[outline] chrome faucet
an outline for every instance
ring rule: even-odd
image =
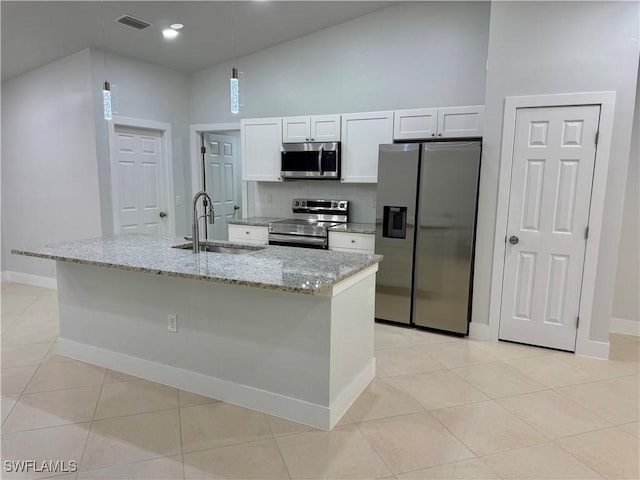
[[[192,248],[194,253],[200,253],[199,223],[200,218],[207,217],[209,224],[214,224],[214,208],[210,197],[205,191],[201,191],[196,193],[193,199],[193,214],[192,237],[193,246]],[[203,204],[205,210],[205,214],[199,217],[197,211],[197,203],[200,197],[205,197]]]

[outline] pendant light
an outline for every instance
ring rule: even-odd
[[[234,19],[234,3],[232,0],[231,5],[231,41],[233,61],[232,62],[230,82],[230,110],[232,114],[238,114],[240,109],[239,96],[239,88],[238,69],[233,64],[235,62]]]
[[[103,95],[103,112],[105,120],[112,120],[112,113],[111,96],[110,85],[108,81],[104,81],[103,89],[102,93]],[[106,52],[105,55],[106,57]]]
[[[105,120],[112,120],[112,111],[111,90],[109,82],[105,79],[103,86],[102,94],[103,100],[103,115]],[[101,7],[101,11],[102,15],[101,22],[103,42],[104,65],[104,69],[105,77],[107,76],[107,64],[106,41],[104,22],[104,17],[105,13],[104,6],[104,0],[102,0]]]
[[[235,67],[231,67],[230,90],[230,98],[231,114],[239,114],[239,92],[238,73],[238,69]]]

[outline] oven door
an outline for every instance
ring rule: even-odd
[[[328,246],[327,237],[320,237],[297,235],[275,234],[268,234],[268,241],[269,245],[289,246],[305,248],[326,249]]]
[[[281,152],[281,177],[284,179],[322,178],[322,163],[323,143],[299,143],[297,144],[283,144]]]

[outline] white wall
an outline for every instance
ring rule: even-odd
[[[101,198],[101,207],[103,218],[103,229],[106,235],[113,233],[113,227],[110,170],[106,121],[104,120],[102,106],[102,86],[106,78],[111,83],[114,115],[131,118],[169,123],[172,127],[172,147],[174,186],[174,195],[183,197],[182,207],[176,207],[176,229],[178,236],[187,233],[188,200],[184,198],[190,194],[189,137],[188,117],[189,113],[189,75],[115,54],[108,53],[106,60],[106,72],[104,51],[91,48],[91,61],[92,91],[94,95],[94,104]]]
[[[618,246],[631,133],[638,60],[638,2],[493,2],[491,12],[486,99],[485,133],[481,179],[474,289],[473,322],[488,324],[489,295],[495,223],[504,97],[508,96],[613,90],[617,92],[611,155],[604,220],[597,271],[596,296],[593,301],[591,340],[607,342],[615,281]]]
[[[354,222],[362,222],[371,223],[375,222],[376,185],[370,184],[346,184],[330,181],[316,181],[303,180],[281,183],[260,183],[256,189],[249,188],[249,204],[254,206],[253,211],[250,207],[249,215],[271,217],[290,218],[292,214],[292,199],[297,198],[323,198],[345,200],[350,201],[349,221]],[[253,186],[257,185],[255,181],[249,183]]]
[[[617,267],[616,282],[612,318],[640,322],[640,214],[639,210],[640,204],[640,80],[637,85],[634,120],[626,188],[624,209],[620,239],[619,253]]]
[[[4,255],[3,270],[55,278],[55,263],[10,254],[11,249],[28,247],[37,244],[100,236],[101,232],[101,221],[92,101],[89,51],[85,50],[2,83],[2,250]]]
[[[192,84],[191,123],[229,122],[252,117],[352,112],[424,106],[481,104],[484,100],[485,74],[490,6],[488,2],[410,2],[397,5],[274,47],[238,59],[235,63],[241,72],[241,114],[234,116],[229,112],[229,85],[230,64],[222,64],[194,74]]]
[[[386,110],[415,107],[484,104],[484,98],[490,7],[489,2],[409,2],[400,4],[274,47],[238,59],[235,63],[242,73],[240,77],[241,113],[233,117],[229,110],[229,63],[216,66],[194,74],[192,83],[191,123],[221,123],[237,121],[241,118]],[[296,196],[318,195],[339,197],[353,200],[353,221],[374,221],[375,186],[318,184],[311,190],[299,182],[275,185],[261,182],[250,186],[249,215],[269,214],[290,217],[290,199]]]

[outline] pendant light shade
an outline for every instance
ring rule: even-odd
[[[103,88],[103,111],[105,120],[112,120],[112,111],[111,96],[110,85],[108,81],[105,81]]]
[[[238,74],[238,70],[236,67],[232,67],[231,71],[230,86],[230,105],[231,113],[235,114],[239,113],[239,91]]]

